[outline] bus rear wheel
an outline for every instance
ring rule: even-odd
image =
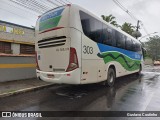
[[[113,68],[109,68],[107,77],[106,84],[107,86],[112,87],[114,84],[116,76],[115,71]]]
[[[142,71],[142,66],[140,64],[139,71],[138,70],[137,75],[140,75]]]

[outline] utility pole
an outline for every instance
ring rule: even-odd
[[[137,34],[140,27],[139,25],[140,21],[138,19],[136,28]],[[136,40],[138,37],[139,36],[136,36]]]
[[[137,40],[139,36],[140,37],[141,37],[141,33],[139,31],[140,27],[139,22],[140,24],[140,20],[138,20],[137,23],[136,30],[132,33],[132,37],[133,35]]]

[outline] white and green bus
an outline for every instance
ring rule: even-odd
[[[47,12],[38,18],[36,25],[36,43],[35,41],[36,53],[37,68],[36,70],[38,78],[48,82],[70,84],[85,84],[96,83],[104,81],[107,85],[111,86],[114,84],[115,78],[126,75],[134,73],[139,73],[142,69],[143,57],[142,50],[140,42],[131,36],[124,32],[118,29],[96,16],[90,12],[76,5],[68,5],[58,7]]]

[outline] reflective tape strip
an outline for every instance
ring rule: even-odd
[[[0,64],[0,68],[29,68],[36,67],[36,64]]]

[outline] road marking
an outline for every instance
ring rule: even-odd
[[[36,67],[36,64],[0,64],[0,68],[29,68]]]
[[[160,73],[158,72],[150,72],[144,71],[141,73],[146,74],[144,73],[154,74],[152,73],[160,75]]]

